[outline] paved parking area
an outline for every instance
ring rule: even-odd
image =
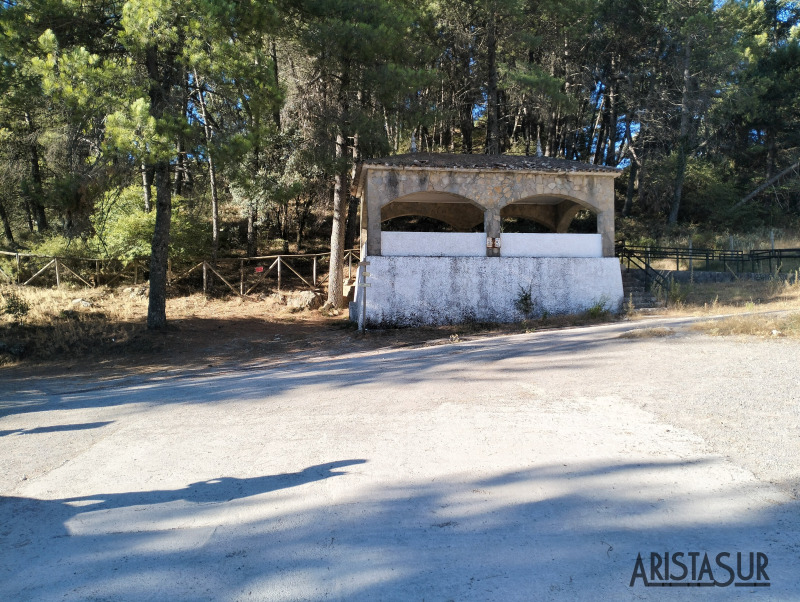
[[[690,334],[674,319],[674,337],[621,339],[623,332],[645,325],[629,323],[486,339],[418,349],[376,351],[337,357],[300,356],[290,366],[216,369],[206,374],[134,377],[112,382],[53,378],[35,382],[3,378],[0,389],[0,598],[10,600],[513,600],[701,598],[798,599],[800,590],[800,515],[796,497],[800,478],[800,344],[786,340],[726,339]],[[730,552],[734,572],[739,551],[748,569],[750,551],[769,560],[758,587],[735,587],[739,574],[725,587],[646,587],[636,574],[638,554],[648,581],[686,583],[673,561],[696,559],[698,573],[707,554],[712,573],[697,574],[695,581],[727,581],[729,574],[717,563],[717,554]],[[651,567],[651,552],[670,555],[671,571]]]

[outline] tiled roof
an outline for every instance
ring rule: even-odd
[[[583,173],[592,172],[596,173],[619,174],[620,170],[614,167],[590,164],[558,158],[530,156],[496,155],[478,154],[423,153],[413,153],[381,158],[370,159],[363,161],[361,165],[369,165],[412,168],[414,167],[468,169],[494,169],[518,171],[531,171],[553,173],[561,173],[566,172]]]

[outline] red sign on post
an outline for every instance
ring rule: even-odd
[[[258,266],[256,267],[255,268],[255,273],[263,273],[264,271],[264,267],[262,266]]]

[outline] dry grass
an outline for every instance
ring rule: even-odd
[[[133,353],[165,350],[164,339],[146,331],[147,298],[145,286],[120,289],[99,288],[51,289],[28,287],[0,286],[0,365],[27,359],[35,360],[83,356]],[[170,333],[189,340],[209,339],[210,343],[225,342],[218,332],[227,321],[232,336],[238,336],[242,330],[255,336],[267,326],[301,324],[307,321],[335,322],[337,318],[327,319],[309,311],[296,315],[288,308],[271,299],[259,301],[244,300],[237,297],[226,299],[207,298],[201,294],[167,299],[167,309]],[[9,299],[16,296],[30,308],[25,314],[17,317],[2,313]]]
[[[705,321],[692,326],[693,330],[717,336],[732,335],[748,335],[774,338],[783,337],[800,337],[800,275],[796,272],[785,280],[776,278],[762,281],[739,280],[735,282],[674,285],[671,305],[660,314],[672,316],[695,316],[727,314],[738,314],[727,318]]]
[[[762,281],[742,280],[719,283],[692,283],[688,284],[674,283],[670,295],[669,306],[658,314],[674,316],[705,315],[783,310],[800,310],[800,275],[796,272],[785,280],[774,278]]]
[[[607,322],[617,318],[597,308],[584,314],[547,316],[514,324],[470,324],[410,329],[389,329],[356,334],[344,314],[328,317],[316,311],[294,311],[273,299],[207,298],[199,293],[167,299],[168,330],[159,334],[146,331],[147,298],[143,287],[122,289],[50,289],[27,287],[0,286],[0,364],[45,361],[80,361],[88,357],[99,363],[145,366],[163,364],[237,362],[275,358],[297,351],[342,352],[389,346],[440,344],[475,336],[536,331]],[[677,316],[784,310],[800,312],[800,285],[796,276],[788,281],[738,281],[730,283],[678,285],[672,305],[661,313]],[[715,334],[756,334],[771,337],[773,329],[783,336],[795,336],[796,320],[774,318],[746,319],[735,325],[717,321],[704,329]],[[17,295],[31,308],[21,319],[2,313],[10,295]],[[635,337],[657,337],[672,334],[658,329],[642,329],[622,336]],[[637,318],[642,313],[634,311],[626,317]]]
[[[672,328],[656,327],[651,328],[645,328],[632,330],[621,334],[618,338],[629,339],[656,338],[661,338],[673,335],[675,332]]]
[[[164,332],[148,332],[145,326],[148,300],[143,286],[124,289],[52,289],[0,286],[0,313],[9,295],[19,295],[31,308],[19,322],[9,315],[0,315],[0,364],[48,362],[71,362],[85,367],[100,364],[134,368],[138,371],[181,365],[206,366],[223,362],[247,363],[279,360],[294,352],[343,353],[377,348],[437,344],[460,341],[468,337],[515,333],[602,323],[616,318],[600,305],[582,314],[546,316],[514,324],[473,323],[435,327],[383,329],[357,333],[344,312],[337,315],[325,315],[318,311],[293,310],[272,297],[258,300],[235,298],[207,298],[201,294],[178,296],[167,300],[168,329]]]
[[[692,325],[692,330],[715,336],[748,335],[769,338],[779,338],[783,337],[800,338],[800,311],[787,314],[777,315],[753,314],[728,317],[723,319],[706,321]]]
[[[0,287],[0,309],[6,307],[7,300],[15,296],[23,300],[29,308],[26,314],[16,318],[5,313],[0,324],[0,339],[6,348],[0,352],[0,363],[8,363],[21,356],[48,357],[71,354],[79,354],[109,345],[120,344],[130,339],[137,329],[137,323],[146,309],[146,300],[139,298],[122,297],[106,289],[55,290],[26,287],[6,287]]]

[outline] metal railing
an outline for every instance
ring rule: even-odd
[[[748,266],[751,272],[761,272],[763,267],[767,267],[769,272],[779,271],[783,268],[786,259],[800,259],[800,249],[780,249],[752,250],[747,252],[740,250],[726,250],[707,248],[679,247],[670,247],[631,245],[622,240],[616,243],[616,255],[622,257],[626,254],[631,253],[638,256],[649,265],[654,260],[674,261],[676,270],[686,269],[711,271],[715,268],[721,271],[744,272]]]
[[[668,301],[671,284],[670,280],[651,266],[651,258],[649,254],[639,255],[637,247],[627,247],[623,245],[616,245],[615,250],[616,256],[623,260],[623,265],[627,260],[627,268],[630,272],[631,266],[642,271],[645,289],[651,292],[654,284],[658,285],[663,292],[665,301]]]

